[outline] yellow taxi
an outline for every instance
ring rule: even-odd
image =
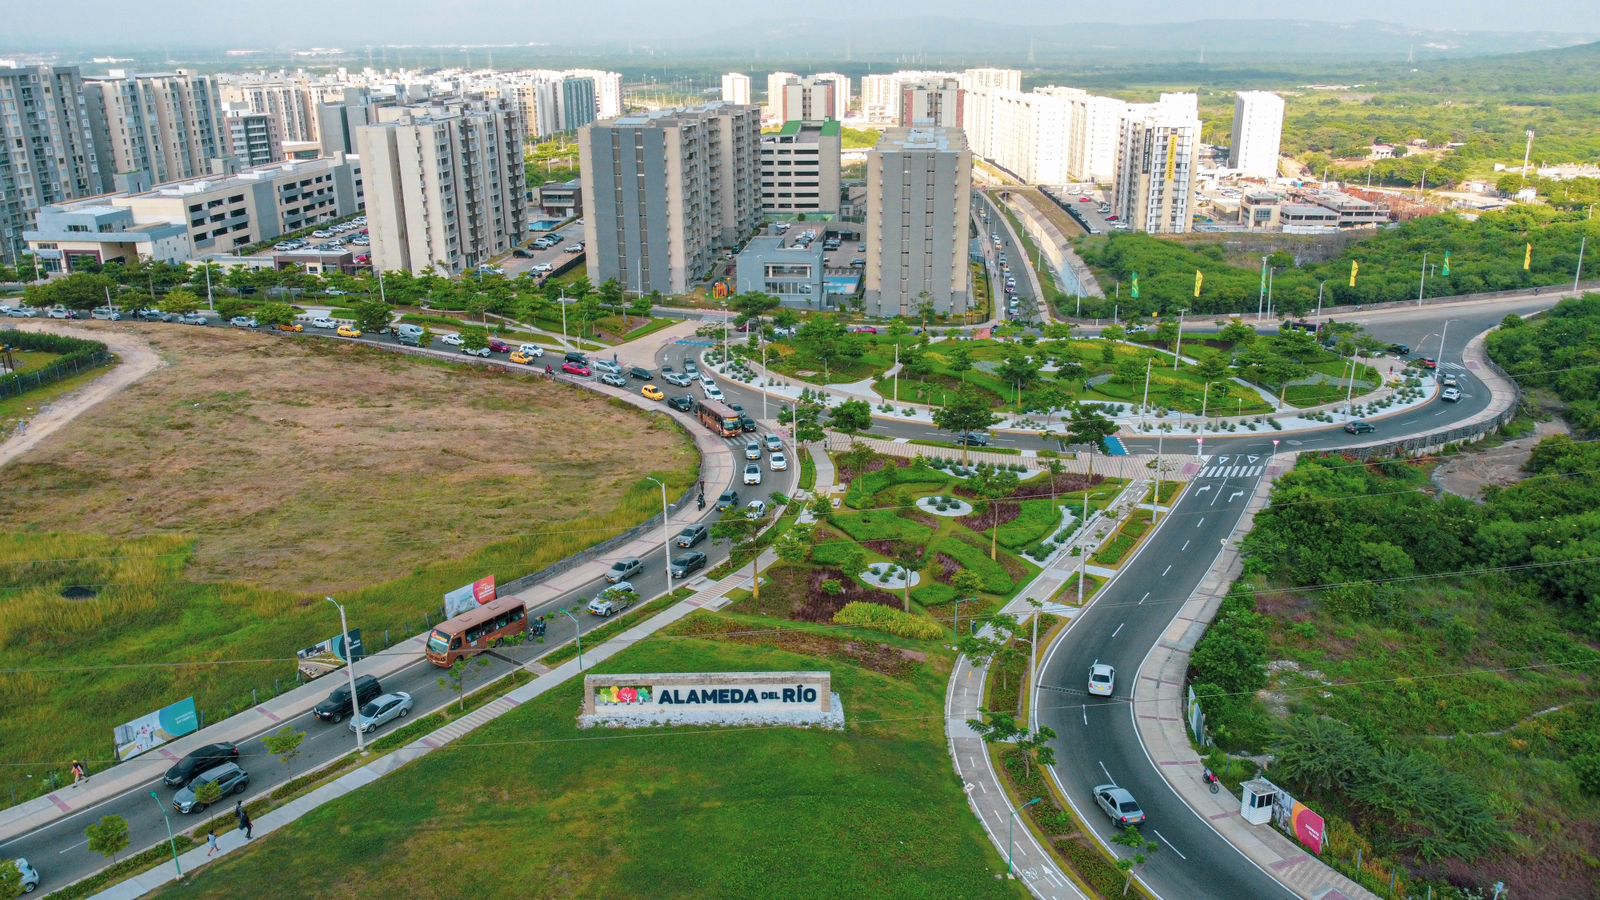
[[[340,325],[335,333],[340,337],[353,338],[358,338],[362,336],[362,332],[357,328],[351,325]]]
[[[288,333],[301,333],[304,329],[302,325],[298,323],[293,322],[276,325],[277,331]]]
[[[511,353],[508,359],[513,363],[524,365],[529,365],[533,363],[533,356],[526,355],[519,350]]]
[[[641,393],[645,398],[657,401],[665,400],[665,393],[659,388],[652,384],[646,384],[641,389]]]

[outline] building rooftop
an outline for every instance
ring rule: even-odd
[[[956,128],[915,126],[891,128],[884,131],[874,149],[880,152],[889,151],[956,152],[967,150],[967,142],[963,132]]]

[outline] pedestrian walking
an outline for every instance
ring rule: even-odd
[[[73,788],[77,787],[79,783],[87,783],[89,776],[85,766],[79,761],[75,759],[72,763],[71,771],[73,778]]]
[[[236,811],[238,816],[238,822],[239,830],[243,831],[246,835],[247,840],[252,839],[253,823],[249,816],[247,811],[243,808],[242,803],[238,803]]]
[[[209,858],[219,851],[219,848],[214,830],[210,830],[207,835],[208,850],[207,857]]]

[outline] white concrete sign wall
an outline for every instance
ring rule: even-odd
[[[842,711],[837,696],[831,690],[831,672],[660,673],[586,676],[581,725],[642,726],[656,724],[700,723],[746,724],[767,723],[843,727]]]

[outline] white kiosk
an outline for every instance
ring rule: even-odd
[[[1242,783],[1241,807],[1240,812],[1242,817],[1252,825],[1264,825],[1272,821],[1279,794],[1277,786],[1261,777]]]

